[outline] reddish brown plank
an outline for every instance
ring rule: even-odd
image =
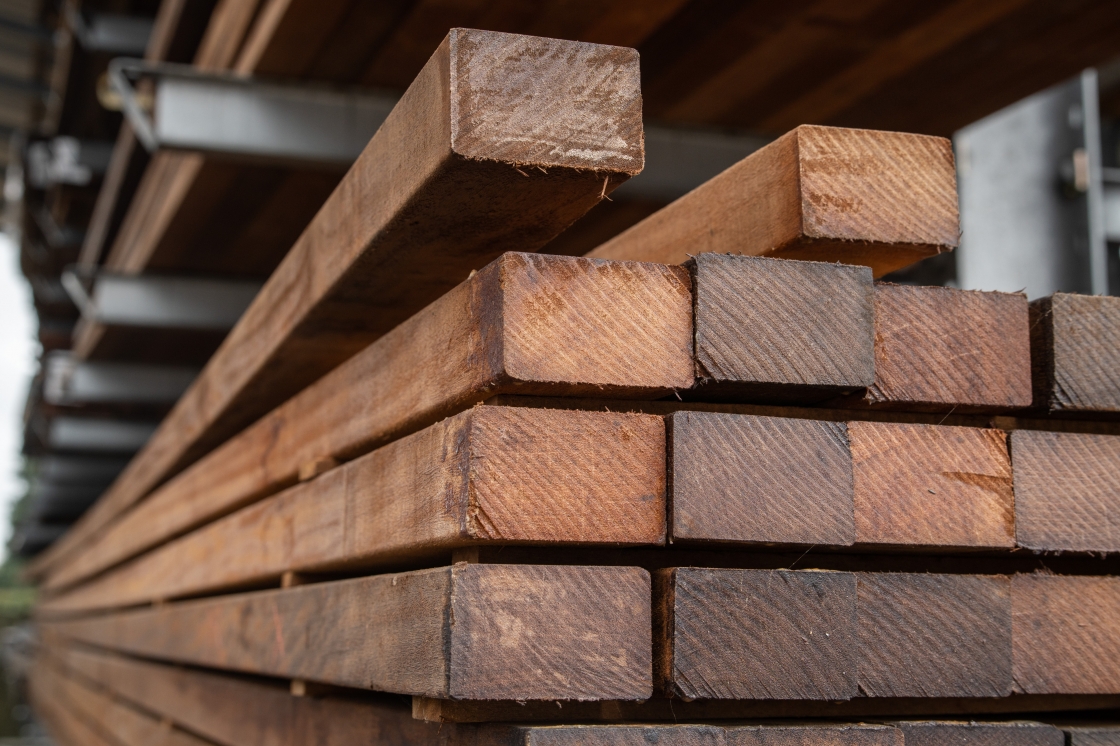
[[[1120,436],[1034,431],[1014,431],[1010,439],[1014,478],[1017,543],[1021,546],[1038,551],[1077,551],[1120,552]]]
[[[955,174],[950,141],[917,135],[802,125],[591,252],[590,257],[652,261],[675,264],[703,252],[727,253],[870,265],[876,277],[956,247],[959,229]]]
[[[453,549],[472,545],[519,543],[634,545],[663,543],[665,534],[665,441],[663,421],[655,416],[478,406],[180,538],[94,580],[39,604],[40,615],[110,608],[278,581],[284,573],[368,568],[447,556]],[[145,529],[126,520],[120,524],[122,531]]]
[[[169,604],[150,609],[44,624],[44,628],[83,643],[156,659],[389,692],[460,699],[509,700],[641,700],[651,695],[650,578],[639,568],[462,564],[450,567]],[[346,651],[337,655],[323,655],[324,650]]]
[[[939,721],[930,720],[901,722],[893,724],[903,732],[906,746],[1065,746],[1065,737],[1062,731],[1052,725],[1030,722],[989,723],[981,722]]]
[[[866,268],[833,264],[702,253],[686,263],[692,273],[695,298],[695,352],[699,387],[691,395],[712,398],[738,397],[784,401],[813,401],[863,388],[874,383],[874,325],[872,273]]]
[[[293,483],[301,466],[327,457],[344,461],[463,409],[480,400],[505,392],[657,397],[691,385],[691,298],[685,270],[649,264],[508,253],[348,362],[161,487],[153,495],[76,551],[44,584],[49,590],[71,585],[155,545]]]
[[[914,411],[997,412],[1029,406],[1031,397],[1028,305],[1024,294],[969,291],[946,288],[877,284],[875,296],[875,382],[863,394],[843,400],[843,405]]]
[[[1015,686],[1017,691],[1034,694],[1120,693],[1120,578],[1053,576],[1039,574],[1021,575],[1012,578],[1012,592]]]
[[[1058,293],[1030,303],[1034,407],[1053,415],[1114,417],[1120,414],[1120,298]]]

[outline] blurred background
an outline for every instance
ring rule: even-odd
[[[0,677],[0,737],[39,738],[15,682],[27,644],[17,623],[27,615],[34,593],[20,580],[20,563],[49,546],[103,491],[191,382],[450,27],[463,26],[637,47],[641,55],[647,168],[545,249],[552,253],[583,254],[798,124],[809,123],[907,131],[954,138],[963,223],[960,248],[887,279],[899,282],[1027,292],[1031,299],[1057,291],[1120,294],[1120,3],[1095,0],[934,0],[914,4],[873,0],[534,0],[0,0],[0,164],[4,166],[3,232],[0,236],[0,505],[4,556],[0,571],[0,656],[8,676]]]

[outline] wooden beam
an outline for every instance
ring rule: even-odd
[[[861,692],[870,697],[1004,697],[1012,693],[1012,638],[1010,582],[1007,577],[933,574],[863,573],[858,575],[859,655],[859,685]]]
[[[36,686],[42,686],[45,697],[60,698],[64,707],[93,731],[103,736],[103,742],[121,746],[207,746],[208,742],[193,735],[173,727],[57,670],[53,664],[38,660],[35,665]]]
[[[517,543],[651,545],[663,543],[666,534],[664,424],[657,416],[480,407],[462,413],[193,532],[73,590],[40,602],[39,613],[52,614],[125,606],[278,581],[285,572],[308,573],[382,566],[449,556],[453,549],[472,545]],[[142,533],[146,527],[126,519],[119,524],[122,535]],[[198,515],[206,496],[201,495],[183,510]]]
[[[670,535],[674,543],[721,542],[766,545],[920,547],[935,551],[1015,547],[1014,497],[1005,433],[999,430],[914,424],[867,422],[837,422],[679,410],[669,416],[670,460]]]
[[[1015,500],[1012,488],[1012,469],[1006,443],[1007,435],[1001,430],[897,423],[849,422],[847,427],[853,471],[856,543],[864,545],[923,547],[939,550],[950,548],[1011,548],[1015,546]]]
[[[950,141],[927,136],[804,125],[795,129],[591,252],[589,256],[679,264],[700,253],[713,252],[859,264],[871,267],[877,277],[957,246],[959,228],[954,164]]]
[[[1011,589],[1014,651],[1014,679],[1017,690],[1026,693],[1120,693],[1120,577],[1069,577],[1038,574],[1020,574],[1013,577]]]
[[[76,715],[47,683],[43,682],[37,667],[33,667],[28,676],[28,691],[30,703],[36,716],[43,724],[49,735],[58,746],[121,746],[111,741]]]
[[[851,462],[845,423],[700,412],[678,412],[669,416],[667,424],[670,446],[670,534],[674,543],[697,542],[737,542],[755,544],[785,544],[848,546],[856,541]]]
[[[637,568],[613,567],[464,565],[163,605],[155,608],[71,621],[44,623],[44,627],[83,643],[148,657],[231,670],[397,693],[463,699],[514,700],[639,700],[651,695],[650,580],[647,572]],[[345,655],[322,655],[323,650],[345,651]]]
[[[658,265],[512,253],[500,258],[346,363],[168,482],[131,512],[99,532],[86,527],[61,540],[69,545],[52,553],[54,560],[69,553],[43,587],[59,590],[157,544],[296,482],[299,467],[327,457],[345,461],[502,392],[658,397],[691,385],[691,297],[686,270]],[[104,525],[142,497],[142,478],[125,473],[88,525]]]
[[[873,290],[871,272],[865,267],[703,253],[686,263],[692,273],[695,297],[695,352],[699,388],[691,394],[705,398],[737,397],[783,401],[814,401],[871,385],[875,381]]]
[[[1067,736],[1067,742],[1069,746],[1120,746],[1120,725],[1109,724],[1091,725],[1076,725],[1078,726],[1062,725],[1063,730]]]
[[[1051,415],[1070,416],[1115,416],[1120,414],[1120,298],[1057,293],[1030,303],[1032,360],[1034,395],[1033,407]]]
[[[655,573],[654,656],[656,683],[660,692],[686,699],[843,700],[857,696],[856,580],[853,574],[828,572],[731,570],[676,568]]]
[[[978,292],[936,287],[923,287],[879,284],[875,294],[875,382],[864,392],[836,403],[846,406],[912,411],[979,412],[995,413],[1030,406],[1030,373],[1029,315],[1026,297],[1021,293]]]
[[[1034,431],[1015,431],[1010,439],[1014,481],[1017,543],[1021,546],[1037,551],[1120,552],[1120,436]]]
[[[687,699],[851,699],[858,693],[870,697],[1004,697],[1011,693],[1011,608],[1009,579],[997,576],[675,568],[655,572],[655,662],[659,689]]]
[[[904,733],[905,746],[1012,746],[1065,746],[1065,734],[1055,726],[1033,722],[962,722],[929,720],[925,721],[906,721],[892,724]]]
[[[119,481],[59,552],[84,538],[163,481],[382,336],[507,249],[538,250],[643,165],[637,52],[627,49],[488,32],[452,30],[337,189],[310,224],[195,383]]]

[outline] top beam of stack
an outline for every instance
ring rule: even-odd
[[[249,423],[371,343],[503,251],[539,249],[644,165],[637,53],[628,49],[487,32],[452,30],[201,375],[125,473],[81,523],[42,560],[39,569],[63,555],[170,476]]]
[[[679,264],[698,253],[713,252],[839,262],[870,266],[877,277],[957,246],[959,227],[955,175],[951,145],[947,139],[907,134],[831,128],[805,125],[789,133],[591,252],[588,256]]]

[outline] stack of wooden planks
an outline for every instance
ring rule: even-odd
[[[836,744],[1118,744],[1120,730],[1106,719],[1120,697],[1120,301],[1060,294],[1030,304],[1024,295],[883,284],[873,278],[954,247],[959,232],[951,144],[929,136],[802,126],[582,258],[533,254],[643,166],[638,56],[626,48],[454,29],[159,431],[86,517],[33,566],[44,592],[36,614],[41,643],[31,693],[58,740],[75,744]]]

